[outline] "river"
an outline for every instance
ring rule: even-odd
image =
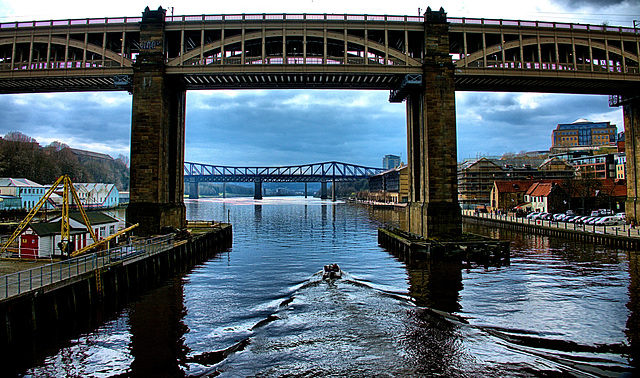
[[[20,376],[167,377],[200,376],[237,377],[399,377],[429,376],[464,377],[632,376],[631,346],[638,347],[638,264],[637,253],[555,239],[476,227],[464,230],[512,241],[511,264],[503,267],[462,266],[447,263],[403,262],[377,244],[377,228],[383,224],[399,225],[404,214],[391,210],[374,210],[360,206],[294,197],[267,197],[259,202],[246,198],[186,200],[188,219],[230,221],[233,225],[233,248],[129,303],[96,327],[51,350],[37,351],[36,364],[21,372]],[[323,281],[320,272],[323,265],[337,262],[346,273],[341,280]]]

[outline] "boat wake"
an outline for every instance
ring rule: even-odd
[[[555,338],[534,331],[473,324],[466,317],[433,308],[415,306],[415,302],[408,294],[385,290],[342,271],[341,279],[327,279],[323,277],[325,272],[321,270],[272,301],[272,312],[248,328],[242,339],[225,349],[201,353],[187,358],[184,363],[193,364],[190,377],[209,377],[230,374],[242,364],[238,359],[256,364],[256,353],[265,360],[265,366],[272,366],[267,362],[279,358],[279,353],[298,353],[311,345],[325,345],[323,354],[337,343],[342,348],[362,348],[361,343],[371,343],[376,348],[393,350],[406,358],[411,357],[417,372],[433,372],[453,376],[463,376],[477,368],[481,376],[572,376],[577,377],[630,376],[633,372],[624,356],[630,353],[628,346],[617,344],[592,346]],[[362,333],[368,335],[350,341],[353,345],[345,345],[346,340],[334,339],[330,329],[343,329],[347,333]],[[397,324],[381,326],[376,324],[376,314],[382,311],[395,313],[393,319]],[[483,355],[495,356],[495,349],[506,357],[497,361],[483,361]],[[443,358],[452,358],[448,370],[440,370]],[[441,361],[428,366],[419,366],[425,361]],[[433,356],[436,350],[444,350],[443,356]],[[239,356],[230,363],[228,358]],[[250,356],[241,357],[249,350]],[[376,349],[377,354],[390,353],[380,351]],[[284,362],[280,369],[287,369]],[[247,348],[256,341],[257,345]]]

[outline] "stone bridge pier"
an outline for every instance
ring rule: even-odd
[[[164,41],[165,10],[152,11],[147,8],[143,14],[140,36],[140,53],[135,62],[132,87],[133,102],[132,109],[130,203],[127,209],[127,222],[141,224],[136,230],[137,234],[147,235],[159,233],[160,229],[166,225],[181,229],[186,223],[186,209],[183,201],[184,189],[183,175],[184,157],[186,89],[178,82],[172,80],[165,74]]]
[[[460,236],[462,228],[461,210],[458,203],[456,127],[454,65],[449,54],[449,28],[443,8],[439,12],[428,9],[425,15],[425,55],[423,67],[423,84],[421,90],[413,92],[406,98],[408,158],[410,187],[407,223],[409,232],[432,238]]]
[[[623,112],[625,132],[626,172],[627,180],[627,200],[625,206],[626,218],[628,223],[634,223],[637,225],[640,221],[640,204],[638,179],[640,176],[640,150],[640,96],[635,96],[635,98],[627,102],[623,107]]]

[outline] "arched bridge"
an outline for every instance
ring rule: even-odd
[[[332,198],[335,199],[335,182],[355,181],[373,176],[382,172],[383,168],[375,168],[338,162],[327,162],[292,166],[270,167],[238,167],[211,165],[197,163],[185,162],[184,167],[184,179],[192,185],[190,189],[190,198],[197,198],[197,182],[255,182],[255,198],[261,198],[262,190],[261,186],[262,182],[305,182],[305,194],[307,182],[322,182],[321,197],[327,199],[327,181],[332,181]]]
[[[164,41],[147,38],[141,27],[142,17],[131,17],[2,23],[0,27],[0,93],[59,91],[130,90],[134,67],[141,53],[160,49],[167,74],[189,89],[250,88],[338,88],[397,89],[407,75],[420,75],[429,44],[425,37],[423,16],[386,16],[343,14],[237,14],[228,15],[165,16]],[[522,91],[609,94],[628,94],[640,84],[640,61],[639,29],[621,27],[533,21],[479,19],[448,17],[449,53],[455,66],[455,90]]]
[[[156,233],[165,225],[183,227],[186,217],[184,202],[184,150],[186,91],[193,89],[292,88],[341,88],[390,90],[390,101],[406,103],[409,177],[409,204],[406,215],[410,233],[440,237],[461,235],[462,216],[457,200],[456,90],[523,91],[612,95],[624,109],[628,181],[627,215],[630,220],[640,219],[640,187],[636,167],[640,167],[640,33],[636,28],[515,20],[493,20],[448,17],[443,8],[436,12],[428,8],[423,16],[395,16],[312,14],[263,14],[167,16],[165,9],[151,10],[147,7],[141,17],[0,23],[0,93],[128,90],[132,95],[131,169],[131,197],[127,212],[128,223],[141,223],[140,233]]]

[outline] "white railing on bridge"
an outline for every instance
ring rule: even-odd
[[[54,283],[59,282],[112,265],[128,260],[145,258],[167,250],[173,247],[174,234],[142,240],[112,248],[108,250],[82,256],[7,275],[0,277],[0,299],[4,299],[40,288]]]
[[[341,21],[386,22],[419,23],[424,22],[424,16],[394,15],[340,14],[265,14],[233,14],[199,15],[166,16],[165,20],[170,23],[232,21]],[[497,19],[448,17],[447,21],[452,24],[521,27],[571,29],[576,30],[597,31],[640,34],[640,29],[631,27],[555,22]],[[136,24],[142,21],[142,17],[120,17],[108,18],[95,18],[60,20],[34,21],[21,21],[0,23],[0,29],[72,26],[103,25],[120,24]]]

